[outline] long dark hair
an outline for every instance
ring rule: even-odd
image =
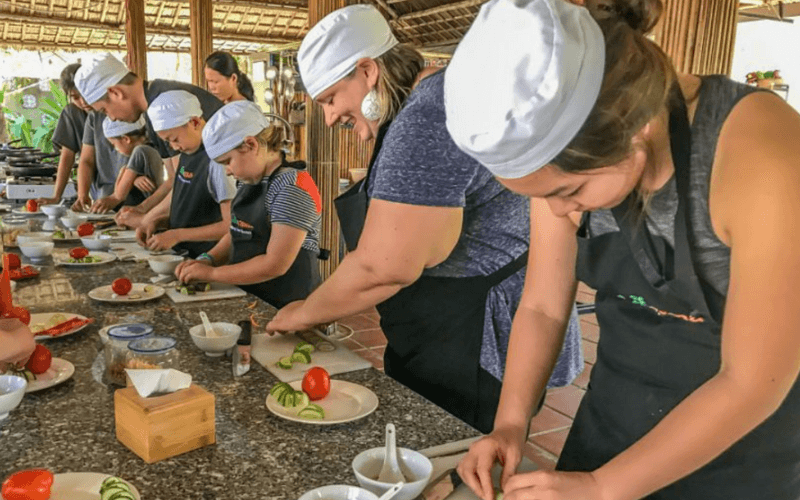
[[[254,88],[247,75],[241,72],[236,61],[230,53],[218,51],[209,55],[205,62],[205,66],[216,71],[226,77],[229,78],[236,74],[237,78],[237,89],[247,100],[254,101]]]
[[[74,81],[74,77],[77,71],[81,67],[81,63],[73,63],[66,66],[62,71],[60,75],[60,85],[64,92],[68,94],[72,91],[76,89],[76,85]]]

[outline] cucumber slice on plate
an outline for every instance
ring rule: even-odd
[[[307,364],[311,363],[311,357],[309,353],[304,350],[296,351],[292,354],[290,358],[291,362],[297,362]]]
[[[298,412],[298,416],[302,418],[317,420],[322,420],[325,416],[324,411],[318,404],[311,403]]]
[[[283,382],[279,382],[273,386],[273,387],[270,391],[270,395],[274,396],[277,399],[279,396],[287,391],[294,391],[289,384]]]
[[[294,406],[300,410],[300,411],[307,407],[310,403],[310,399],[308,395],[303,391],[296,391],[295,395],[296,395],[295,405]]]

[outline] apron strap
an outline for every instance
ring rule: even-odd
[[[529,251],[526,250],[525,252],[500,269],[489,275],[485,276],[485,279],[487,284],[487,288],[492,288],[498,285],[516,273],[527,265]]]

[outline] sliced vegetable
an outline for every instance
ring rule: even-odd
[[[275,396],[273,397],[278,398],[280,394],[284,392],[293,390],[289,384],[282,382],[278,382],[280,383],[275,384],[270,391],[270,395]]]
[[[325,418],[325,414],[323,408],[316,404],[311,403],[305,407],[298,412],[298,416],[302,418],[310,419],[315,420],[321,420]]]
[[[295,352],[302,351],[306,352],[310,354],[310,353],[314,352],[315,348],[314,345],[309,343],[305,341],[300,341],[294,349]]]
[[[287,356],[279,359],[279,360],[276,364],[279,368],[284,369],[291,369],[293,364],[292,359],[291,361],[291,356]]]
[[[290,358],[291,362],[297,362],[307,364],[311,363],[311,357],[309,353],[305,351],[295,351]]]
[[[100,492],[101,500],[135,500],[135,497],[129,485],[121,479],[117,477],[108,477],[101,485]]]

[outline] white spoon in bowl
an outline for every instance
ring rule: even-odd
[[[389,500],[392,498],[401,490],[405,483],[402,480],[394,485],[382,495],[379,498],[379,500]]]
[[[218,335],[214,329],[205,311],[200,311],[199,315],[200,315],[204,328],[206,337],[211,338],[218,337]]]
[[[396,432],[394,424],[390,423],[386,424],[385,442],[385,452],[383,465],[377,479],[379,482],[390,483],[395,483],[404,482],[405,478],[402,473],[398,461],[398,456],[396,446]]]

